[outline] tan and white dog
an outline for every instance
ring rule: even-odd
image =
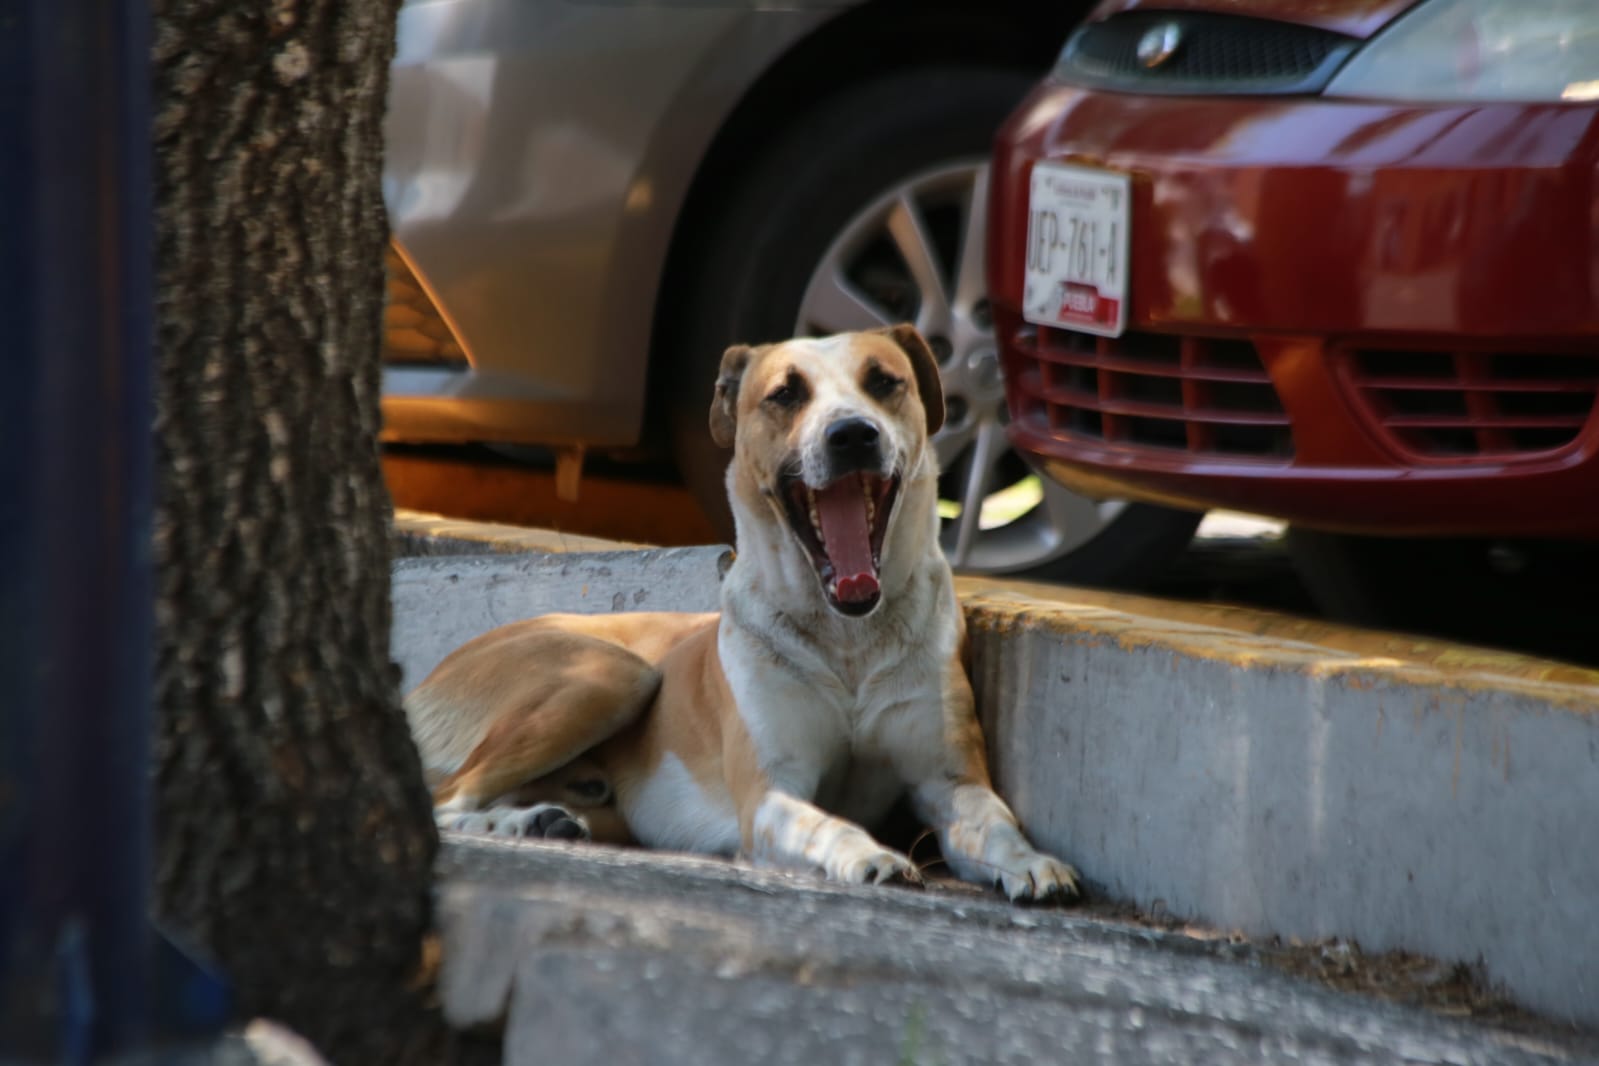
[[[944,406],[935,359],[914,327],[899,327],[726,351],[709,419],[716,442],[735,448],[727,482],[737,529],[737,555],[722,581],[720,614],[558,615],[501,626],[454,651],[405,701],[443,828],[511,835],[591,837],[666,849],[745,856],[758,864],[808,868],[847,883],[919,878],[909,857],[882,845],[866,831],[907,791],[917,815],[937,831],[944,858],[962,880],[998,885],[1015,901],[1076,895],[1075,870],[1033,848],[992,786],[964,659],[964,624],[938,538],[937,463],[928,438],[942,423]]]

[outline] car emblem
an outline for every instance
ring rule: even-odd
[[[1168,21],[1157,24],[1144,33],[1138,42],[1136,49],[1137,57],[1144,67],[1152,69],[1160,66],[1165,63],[1176,53],[1182,42],[1183,32],[1180,23]]]

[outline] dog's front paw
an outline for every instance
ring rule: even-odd
[[[1038,852],[1029,849],[1026,855],[1017,855],[1013,861],[1000,865],[997,878],[1007,897],[1013,902],[1071,901],[1079,898],[1081,894],[1077,871],[1070,865]]]
[[[853,845],[840,847],[823,867],[828,879],[854,884],[879,884],[894,882],[918,885],[923,881],[915,864],[905,855],[883,847],[868,838]]]
[[[578,815],[558,805],[545,803],[527,807],[501,807],[469,812],[441,812],[438,819],[440,829],[474,834],[525,839],[589,840],[591,836],[587,822]]]

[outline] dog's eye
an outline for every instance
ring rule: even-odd
[[[889,397],[904,384],[903,379],[891,375],[876,367],[872,367],[868,371],[865,381],[865,389],[873,398],[881,400]]]
[[[803,381],[796,375],[791,374],[782,385],[771,391],[766,397],[766,401],[781,409],[791,409],[805,399],[805,387]]]

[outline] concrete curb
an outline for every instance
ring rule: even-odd
[[[441,860],[440,920],[445,948],[439,992],[446,1018],[458,1028],[503,1029],[506,1065],[549,1062],[752,1063],[1114,1063],[1125,1066],[1207,1063],[1479,1063],[1483,1066],[1590,1061],[1593,1044],[1558,1033],[1520,1034],[1328,990],[1272,969],[1252,946],[1117,925],[1068,910],[1017,907],[960,889],[839,886],[732,863],[601,847],[447,837]]]
[[[396,509],[393,522],[393,553],[398,557],[426,555],[448,555],[533,552],[551,553],[620,551],[646,548],[652,545],[616,541],[546,530],[464,520],[429,513]]]
[[[1590,915],[1599,893],[1599,717],[1599,689],[1364,657],[1347,651],[1095,608],[1029,603],[991,595],[966,600],[974,651],[974,679],[998,786],[1036,837],[1071,858],[1112,895],[1256,936],[1353,938],[1367,951],[1406,949],[1450,960],[1477,962],[1518,1001],[1560,1018],[1599,1023],[1599,933]]]
[[[502,555],[425,556],[397,559],[393,566],[391,654],[402,670],[402,691],[418,684],[453,648],[501,624],[548,613],[603,613],[619,611],[713,611],[719,608],[718,586],[720,569],[730,553],[723,547],[631,551]]]
[[[1298,621],[1238,608],[1184,607],[1132,596],[962,578],[958,583],[972,633],[975,684],[998,785],[1036,840],[1073,861],[1105,892],[1185,919],[1282,938],[1350,937],[1368,951],[1405,949],[1480,966],[1518,1002],[1560,1019],[1599,1026],[1599,924],[1591,919],[1599,885],[1599,673],[1524,657]],[[413,681],[460,641],[501,622],[548,610],[713,609],[721,548],[405,562],[396,564],[396,657]]]

